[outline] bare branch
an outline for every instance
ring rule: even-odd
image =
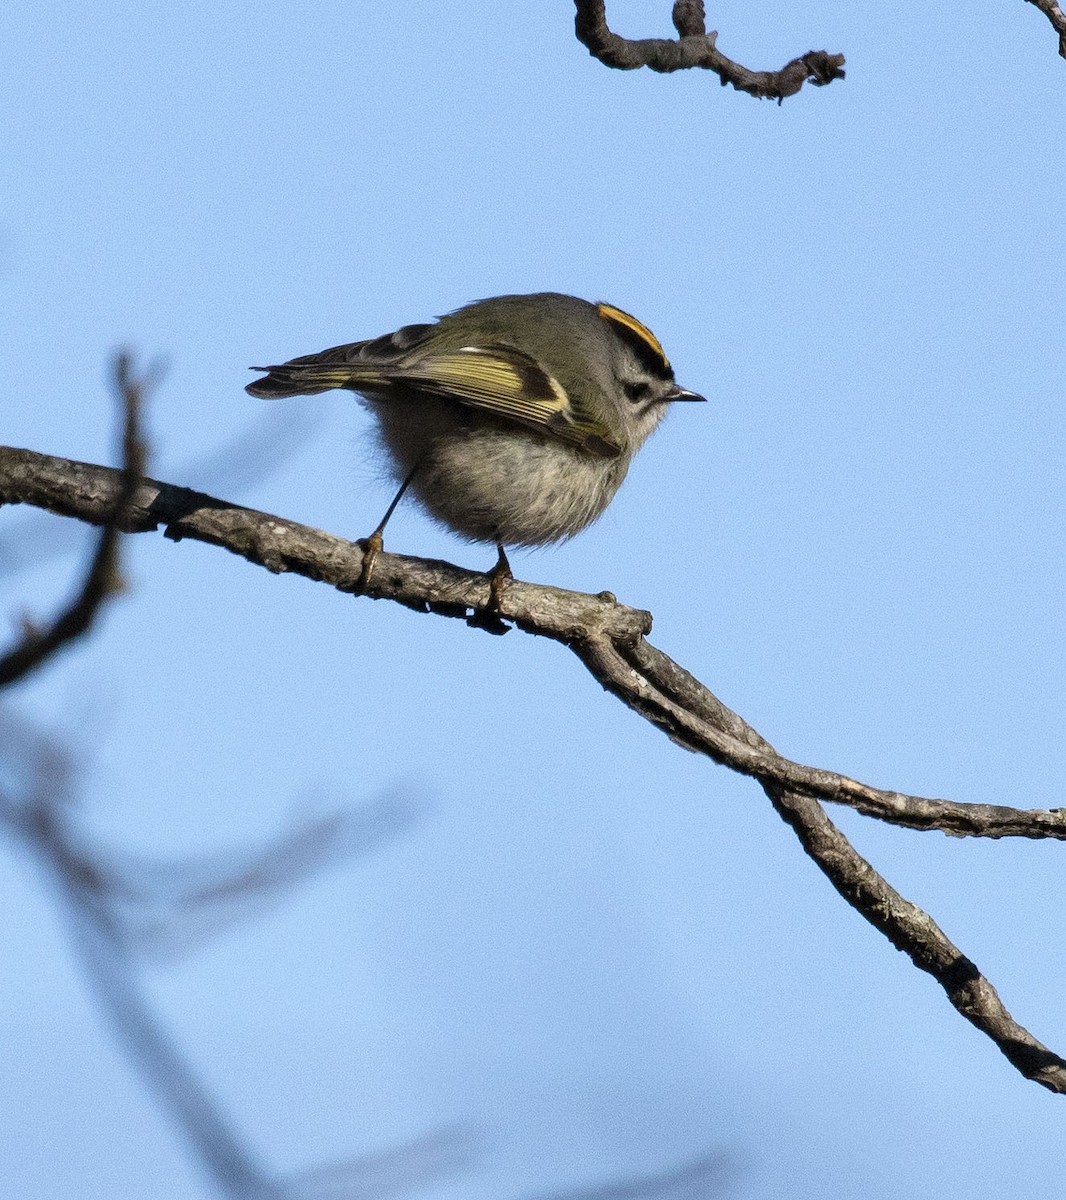
[[[1022,1075],[1059,1094],[1066,1094],[1066,1061],[1041,1043],[1011,1017],[991,983],[950,940],[928,914],[895,891],[851,845],[814,798],[784,789],[763,785],[776,810],[795,831],[803,847],[849,904],[911,959],[914,965],[937,980],[958,1012],[991,1039]]]
[[[1027,0],[1044,13],[1059,35],[1059,48],[1057,53],[1066,60],[1066,14],[1055,0]]]
[[[940,982],[954,1008],[991,1039],[1022,1074],[1055,1092],[1066,1093],[1066,1062],[1011,1018],[993,986],[922,909],[903,898],[862,858],[823,811],[816,797],[851,803],[858,794],[895,801],[896,806],[876,814],[891,820],[896,812],[916,811],[931,819],[938,810],[956,826],[981,826],[980,812],[991,813],[998,837],[1013,823],[1027,836],[1063,836],[1063,813],[1028,813],[882,793],[844,777],[799,766],[777,756],[765,739],[668,658],[644,642],[621,648],[599,638],[573,648],[605,687],[662,728],[678,742],[758,779],[780,815],[791,825],[805,849],[841,895],[921,969]],[[1026,818],[1050,820],[1054,833],[1032,834],[1027,831]],[[901,823],[929,829],[916,818]],[[690,705],[683,710],[669,695]],[[782,784],[796,780],[804,790]]]
[[[219,545],[275,573],[290,571],[329,584],[345,592],[357,592],[364,555],[359,545],[336,536],[180,487],[145,479],[134,490],[124,510],[123,529],[127,532],[147,532],[165,526],[165,535],[176,542],[186,538]],[[0,503],[26,503],[97,525],[107,522],[119,491],[121,473],[107,468],[0,446]],[[506,615],[529,629],[565,640],[582,638],[592,629],[618,638],[634,638],[650,630],[650,614],[619,605],[611,595],[588,595],[516,582],[508,585]],[[486,576],[437,561],[380,553],[367,595],[395,600],[417,611],[462,618],[485,608],[489,597]]]
[[[844,55],[812,50],[791,61],[778,71],[753,71],[729,59],[716,48],[717,32],[706,33],[703,0],[676,0],[671,14],[680,39],[626,39],[612,32],[607,25],[604,0],[576,0],[575,28],[577,37],[600,62],[617,69],[628,70],[645,66],[662,73],[691,68],[707,69],[718,75],[723,86],[730,84],[736,89],[760,98],[783,99],[799,92],[806,81],[820,87],[844,76]],[[1035,3],[1051,3],[1055,0],[1031,0]]]
[[[837,773],[801,764],[780,756],[767,741],[689,673],[642,638],[651,628],[651,614],[619,604],[609,592],[592,595],[514,580],[505,591],[498,613],[524,630],[571,646],[605,688],[680,743],[764,784],[788,787],[905,827],[946,832],[957,836],[1052,838],[1066,841],[1066,810],[1030,810],[919,797],[873,787]],[[290,571],[356,593],[364,555],[360,546],[325,532],[164,483],[145,478],[127,502],[124,527],[129,532],[150,532],[162,525],[171,540],[189,538],[220,546],[276,573]],[[106,519],[120,486],[121,474],[112,469],[0,446],[0,503],[27,503],[96,524]],[[469,620],[489,607],[487,576],[443,562],[383,553],[378,557],[368,595],[393,600],[415,610]]]
[[[1052,838],[1066,841],[1066,809],[1030,810],[927,798],[879,789],[831,771],[809,767],[782,757],[763,737],[680,666],[643,639],[627,645],[591,640],[575,649],[604,686],[667,733],[674,740],[766,785],[787,786],[822,800],[843,804],[864,814],[915,830],[937,830],[956,836]],[[634,686],[634,672],[650,687]]]
[[[497,614],[526,630],[570,646],[604,687],[683,746],[757,779],[810,855],[850,904],[944,987],[954,1007],[989,1037],[1022,1073],[1054,1091],[1066,1092],[1066,1063],[1011,1018],[988,981],[921,909],[902,898],[851,846],[818,805],[819,799],[842,803],[900,825],[961,835],[996,837],[1066,838],[1066,814],[928,799],[875,788],[837,773],[807,767],[779,756],[770,744],[685,670],[643,639],[651,624],[650,614],[619,605],[609,593],[592,596],[515,581],[504,592]],[[129,531],[152,530],[163,524],[170,538],[188,537],[222,546],[276,572],[291,570],[350,592],[356,591],[364,555],[360,546],[312,529],[166,484],[143,480],[128,501],[123,527]],[[114,470],[0,447],[0,502],[25,502],[95,523],[106,520],[120,491],[122,476]],[[375,598],[390,598],[418,611],[474,619],[489,608],[488,578],[441,562],[381,554],[369,592]]]
[[[47,630],[41,630],[27,625],[19,642],[0,658],[0,688],[9,685],[28,675],[63,646],[87,632],[106,600],[121,590],[118,565],[118,544],[126,507],[144,471],[146,452],[140,433],[140,414],[150,378],[134,378],[130,354],[123,352],[116,356],[113,370],[116,393],[124,414],[122,448],[123,464],[119,486],[103,519],[104,528],[78,594]]]

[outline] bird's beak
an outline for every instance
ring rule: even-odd
[[[706,397],[692,391],[682,388],[678,386],[674,386],[666,395],[666,400],[670,402],[682,401],[695,402],[706,402]]]

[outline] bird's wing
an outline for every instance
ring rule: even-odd
[[[450,398],[523,425],[555,435],[599,457],[617,457],[621,452],[620,444],[579,398],[569,395],[559,382],[531,357],[509,346],[489,345],[417,353],[388,371],[391,380],[425,392]]]

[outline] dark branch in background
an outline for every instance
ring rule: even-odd
[[[651,627],[650,614],[619,605],[610,594],[588,595],[515,581],[506,589],[497,612],[521,628],[569,646],[604,687],[683,746],[758,780],[810,855],[849,903],[944,987],[953,1006],[995,1043],[1020,1072],[1054,1091],[1066,1093],[1066,1063],[1010,1018],[991,984],[921,909],[902,898],[853,848],[825,814],[818,800],[832,801],[907,827],[974,836],[1066,838],[1066,811],[1029,811],[1002,806],[970,805],[880,790],[838,774],[804,766],[781,757],[766,740],[686,671],[643,639]],[[170,539],[192,538],[221,546],[275,572],[292,571],[352,593],[358,590],[363,554],[358,545],[308,527],[158,482],[143,480],[127,502],[124,529],[147,532],[163,525]],[[111,469],[0,447],[0,503],[27,503],[96,524],[106,521],[122,488],[122,474]],[[440,562],[381,553],[368,593],[374,598],[395,600],[417,611],[467,618],[487,610],[489,589],[486,576]]]
[[[717,1152],[711,1152],[661,1173],[628,1178],[582,1190],[538,1196],[534,1200],[667,1200],[690,1195],[695,1200],[705,1200],[714,1195],[728,1195],[736,1167],[730,1156]]]
[[[183,1133],[220,1193],[235,1200],[325,1200],[356,1195],[397,1195],[469,1166],[475,1149],[468,1129],[455,1125],[440,1128],[373,1155],[279,1177],[258,1159],[197,1075],[179,1045],[157,1017],[138,980],[134,949],[145,951],[144,926],[169,944],[186,943],[190,920],[196,922],[205,903],[229,908],[229,921],[259,910],[279,890],[304,882],[329,860],[365,852],[409,829],[421,810],[396,798],[307,823],[257,853],[217,855],[212,860],[170,864],[126,863],[96,844],[75,819],[75,768],[58,741],[0,712],[0,744],[5,750],[0,788],[0,828],[32,851],[61,896],[70,923],[74,945],[120,1042]]]
[[[47,629],[39,629],[27,623],[20,641],[0,658],[0,688],[13,683],[30,673],[65,644],[79,637],[89,629],[106,600],[121,590],[118,561],[119,538],[125,516],[125,509],[144,473],[146,454],[140,431],[140,412],[152,380],[149,374],[140,379],[133,376],[132,361],[128,353],[120,353],[115,359],[113,371],[115,388],[124,410],[122,449],[123,468],[118,489],[102,522],[104,528],[78,595]]]
[[[105,849],[77,820],[75,764],[58,740],[0,710],[0,830],[31,851],[62,900],[76,951],[119,1042],[184,1135],[199,1162],[221,1194],[234,1200],[347,1200],[351,1197],[395,1196],[424,1189],[432,1183],[470,1168],[481,1152],[472,1128],[462,1122],[444,1125],[375,1154],[329,1163],[284,1176],[272,1172],[233,1124],[155,1012],[138,979],[138,954],[160,949],[188,951],[190,928],[201,924],[204,907],[213,911],[212,933],[236,920],[259,915],[281,890],[293,890],[333,861],[367,853],[409,831],[425,808],[397,796],[304,822],[260,849],[175,862],[131,859]],[[661,1173],[554,1196],[554,1200],[661,1200],[684,1192],[706,1197],[719,1192],[731,1161],[718,1151]]]
[[[1028,0],[1046,15],[1053,27],[1059,33],[1059,55],[1066,60],[1066,14],[1055,0]]]
[[[275,835],[259,851],[219,852],[173,862],[109,851],[102,846],[92,846],[93,874],[106,889],[112,932],[128,950],[156,958],[171,958],[186,955],[205,941],[240,922],[261,918],[269,907],[330,866],[369,853],[408,832],[421,818],[426,807],[401,794],[388,794],[375,801],[318,816],[301,817],[296,825]],[[302,812],[315,802],[306,796],[298,806]]]
[[[821,86],[845,77],[843,55],[819,51],[811,51],[791,61],[778,71],[753,71],[729,59],[716,48],[717,32],[706,33],[703,0],[675,0],[672,17],[679,39],[626,39],[612,32],[607,25],[604,0],[575,0],[576,13],[575,28],[577,37],[600,62],[617,69],[630,70],[645,66],[662,73],[694,68],[708,69],[718,75],[723,86],[730,84],[736,89],[760,98],[782,100],[799,92],[806,82]],[[1042,5],[1054,0],[1031,0]]]

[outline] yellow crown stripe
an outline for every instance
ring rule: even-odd
[[[665,369],[670,371],[670,363],[661,344],[654,334],[636,318],[622,310],[609,304],[601,302],[596,305],[598,313],[605,319],[616,322],[624,327],[646,344],[651,351],[661,360]]]

